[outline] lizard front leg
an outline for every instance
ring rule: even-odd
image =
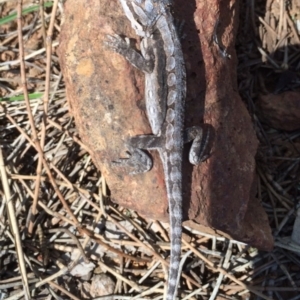
[[[150,73],[153,71],[154,67],[154,55],[153,51],[151,47],[148,47],[145,51],[144,55],[143,55],[137,51],[130,47],[129,42],[127,42],[118,35],[110,36],[112,35],[107,35],[107,40],[105,41],[105,45],[107,46],[112,50],[118,53],[124,57],[126,59],[134,66],[140,70],[146,73]]]

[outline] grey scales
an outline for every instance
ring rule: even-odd
[[[189,159],[192,164],[198,164],[207,158],[206,151],[209,133],[204,139],[204,129],[198,125],[184,131],[184,111],[186,92],[186,74],[184,60],[180,40],[171,11],[171,0],[119,0],[124,12],[136,34],[142,38],[140,45],[141,53],[130,47],[129,43],[117,35],[108,35],[105,43],[112,50],[120,54],[134,66],[145,73],[145,101],[148,120],[153,134],[134,136],[127,139],[126,146],[130,154],[129,158],[120,158],[113,162],[114,165],[124,165],[131,168],[130,174],[136,174],[149,171],[152,166],[152,158],[143,150],[157,150],[162,161],[169,206],[171,251],[169,273],[168,277],[166,299],[171,300],[176,299],[177,289],[180,274],[178,274],[181,251],[182,221],[182,174],[183,146],[185,142],[193,141],[189,155]]]

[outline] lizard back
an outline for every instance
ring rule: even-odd
[[[176,296],[181,248],[182,220],[182,168],[184,136],[183,131],[183,125],[184,105],[186,93],[186,76],[181,45],[170,9],[170,0],[119,0],[127,17],[130,21],[137,34],[143,38],[140,45],[142,55],[132,49],[118,36],[110,37],[109,45],[115,51],[122,55],[135,66],[145,72],[145,99],[148,119],[154,135],[131,137],[126,144],[132,155],[125,159],[120,159],[114,163],[131,166],[134,170],[130,174],[135,174],[148,171],[152,165],[151,159],[141,149],[155,149],[159,152],[163,166],[169,206],[171,254],[166,300],[174,300]]]

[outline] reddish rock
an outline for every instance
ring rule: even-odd
[[[282,130],[291,131],[300,129],[300,90],[297,91],[289,91],[278,94],[259,95],[257,104],[258,112],[262,120],[266,122],[270,126],[277,129]]]
[[[177,18],[185,21],[183,47],[187,71],[187,94],[185,120],[187,126],[198,125],[204,122],[213,126],[215,131],[215,139],[210,158],[199,166],[191,166],[187,159],[188,148],[186,148],[183,171],[184,219],[193,219],[202,224],[225,232],[233,238],[247,242],[262,249],[271,250],[273,243],[272,237],[265,213],[255,197],[255,162],[254,158],[258,144],[249,115],[237,92],[236,75],[236,66],[237,62],[234,51],[234,43],[237,13],[235,20],[230,19],[230,12],[221,10],[220,4],[216,1],[208,2],[177,0],[174,9]],[[94,161],[104,175],[111,192],[111,199],[123,206],[131,208],[149,218],[168,221],[168,206],[162,164],[156,151],[151,152],[154,162],[152,170],[148,173],[131,176],[125,173],[123,169],[111,166],[111,161],[125,155],[124,140],[129,136],[152,133],[145,113],[143,73],[132,67],[123,57],[106,49],[103,43],[107,34],[117,33],[132,38],[138,48],[139,43],[117,0],[80,0],[74,1],[68,0],[65,7],[65,20],[61,30],[60,61],[65,80],[68,101],[82,139],[89,148]],[[217,32],[221,43],[227,47],[232,59],[223,58],[212,38],[216,21],[220,16],[220,10],[223,16]]]

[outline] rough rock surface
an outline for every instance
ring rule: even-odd
[[[199,125],[204,122],[213,125],[215,132],[215,139],[210,158],[199,166],[191,166],[187,160],[188,146],[185,150],[183,172],[184,218],[194,220],[204,225],[226,232],[229,236],[267,250],[272,249],[273,241],[266,214],[255,197],[255,162],[254,158],[258,144],[249,115],[237,92],[236,73],[237,60],[234,51],[235,28],[237,27],[237,3],[233,1],[227,7],[221,8],[219,1],[179,0],[175,2],[174,10],[176,18],[185,21],[183,32],[185,36],[182,42],[187,72],[187,91],[185,120],[186,126]],[[134,209],[146,217],[168,221],[168,206],[162,164],[156,151],[151,152],[154,162],[153,168],[150,172],[133,176],[127,175],[122,168],[111,167],[111,161],[126,155],[124,141],[126,137],[141,134],[150,134],[151,132],[145,112],[144,93],[144,78],[142,73],[131,66],[123,57],[106,49],[103,43],[107,34],[115,33],[132,38],[132,42],[138,47],[139,43],[117,0],[67,0],[65,8],[65,20],[61,30],[60,60],[66,84],[68,101],[82,139],[89,148],[94,161],[104,175],[111,192],[111,199],[123,206]],[[233,58],[227,59],[222,57],[212,38],[217,18],[222,20],[217,31],[221,43],[225,45]]]
[[[260,95],[257,103],[258,111],[262,119],[269,125],[274,128],[281,130],[285,130],[289,131],[298,130],[300,127],[300,90],[296,91],[288,91],[278,94],[274,94]]]

